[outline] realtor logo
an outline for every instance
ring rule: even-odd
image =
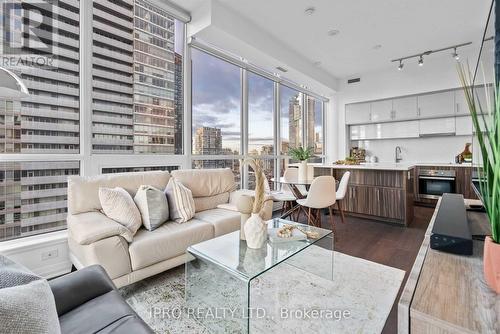
[[[54,35],[54,0],[50,3],[43,1],[8,1],[2,1],[2,44],[3,48],[0,52],[4,55],[18,55],[23,53],[52,54],[52,43]]]

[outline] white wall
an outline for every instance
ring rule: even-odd
[[[442,137],[433,137],[405,139],[373,140],[353,141],[354,145],[366,149],[367,155],[373,156],[377,156],[379,162],[395,162],[395,147],[400,145],[402,152],[401,156],[404,162],[437,163],[446,163],[455,162],[455,156],[462,152],[465,147],[465,143],[472,143],[472,136],[446,136]]]
[[[327,147],[327,161],[331,162],[345,157],[348,153],[348,146],[345,121],[345,105],[351,103],[435,91],[460,87],[456,61],[445,52],[441,55],[434,55],[424,58],[424,67],[419,67],[416,60],[406,61],[403,71],[398,71],[396,62],[386,70],[351,77],[361,77],[361,82],[348,85],[346,79],[341,80],[339,91],[334,98],[334,112],[328,114],[327,123],[328,142]],[[425,144],[424,151],[435,149],[435,155],[432,162],[449,162],[454,158],[450,158],[450,154],[440,155],[442,149],[458,154],[462,150],[457,150],[465,141],[459,137],[450,144],[451,138],[444,139],[442,148],[436,149],[436,138],[426,138],[416,144],[409,142],[406,151],[412,159],[420,159],[416,151],[422,149],[414,145]],[[466,63],[467,59],[473,68],[477,58],[477,47],[470,46],[468,50],[461,51],[461,61]],[[385,157],[390,155],[392,160],[394,156],[394,143],[376,144],[382,148],[384,152],[375,154]],[[390,152],[385,153],[390,147]],[[397,141],[400,145],[402,141]]]

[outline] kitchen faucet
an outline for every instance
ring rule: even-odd
[[[402,155],[401,148],[400,146],[396,146],[395,151],[395,162],[397,163],[401,161],[402,160],[401,153]]]

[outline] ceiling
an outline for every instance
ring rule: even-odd
[[[252,0],[217,0],[222,4],[246,18],[299,54],[310,63],[321,62],[319,67],[335,77],[342,78],[375,71],[396,66],[389,61],[396,58],[470,41],[475,42],[470,48],[477,48],[486,20],[491,0],[381,0],[377,1],[347,0]],[[176,4],[188,11],[193,12],[208,0],[173,0]],[[315,10],[312,15],[306,15],[304,9],[314,6]],[[332,29],[340,30],[336,36],[328,36],[327,32]],[[374,48],[377,44],[382,46],[378,49]]]

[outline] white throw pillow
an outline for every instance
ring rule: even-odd
[[[99,197],[102,208],[105,215],[128,228],[133,236],[142,225],[141,214],[130,194],[125,189],[118,187],[113,188],[99,188]]]
[[[195,216],[195,206],[191,190],[186,187],[181,183],[173,178],[170,178],[165,191],[168,201],[171,221],[172,220],[178,223],[184,223],[188,221]]]
[[[141,185],[133,199],[141,214],[143,224],[148,231],[152,231],[161,225],[169,219],[169,209],[167,197],[163,191],[148,185]]]

